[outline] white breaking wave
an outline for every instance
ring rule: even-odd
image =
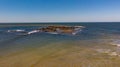
[[[111,44],[116,46],[119,47],[120,47],[120,40],[114,40]]]
[[[15,30],[9,30],[6,32],[24,32],[26,30],[22,30],[19,29]]]
[[[72,32],[72,35],[76,35],[77,33],[83,31],[81,30],[77,30],[74,32]]]
[[[29,32],[26,34],[31,34],[36,33],[41,31],[38,30],[34,30]]]

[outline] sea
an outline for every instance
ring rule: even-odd
[[[0,23],[0,67],[118,67],[120,66],[119,61],[120,63],[120,23],[118,22],[84,22],[86,23],[79,22],[71,22],[63,23],[65,22],[57,23],[36,23],[32,22],[34,23]],[[56,25],[75,26],[84,26],[85,28],[81,29],[83,30],[79,32],[75,35],[65,34],[52,34],[43,32],[39,32],[28,35],[20,35],[24,33],[18,32],[10,32],[8,31],[15,30],[21,30],[25,32],[29,32],[33,30],[48,26],[50,25]]]

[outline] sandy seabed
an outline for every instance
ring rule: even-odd
[[[89,42],[90,41],[86,42],[82,41],[84,42],[68,43],[57,43],[51,44],[44,46],[36,48],[31,48],[15,52],[9,54],[4,56],[0,57],[0,67],[120,67],[120,57],[116,55],[112,56],[107,53],[103,52],[98,52],[103,49],[102,48],[106,49],[110,48],[108,49],[113,49],[114,51],[115,47],[114,46],[106,44],[105,43],[99,46],[100,45],[95,46],[95,45],[90,46],[88,45],[84,45],[85,44],[92,44],[94,43]],[[99,43],[95,43],[94,44],[98,44]],[[84,44],[82,45],[78,45],[80,44]]]

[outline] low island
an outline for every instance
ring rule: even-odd
[[[38,32],[43,32],[55,34],[73,34],[74,35],[81,31],[81,30],[86,27],[82,26],[61,26],[55,25],[57,26],[49,26],[38,29],[28,32],[28,34],[30,34]]]

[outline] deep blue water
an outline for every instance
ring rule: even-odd
[[[120,34],[120,23],[110,22],[112,23],[31,23],[25,24],[23,23],[19,24],[21,23],[15,24],[16,23],[11,24],[13,23],[5,24],[0,24],[0,54],[6,53],[3,51],[8,51],[24,49],[29,48],[34,48],[42,46],[52,44],[50,43],[63,42],[74,42],[80,40],[78,41],[85,40],[93,40],[102,39],[106,38],[110,36],[117,36],[115,35],[119,36]],[[6,31],[11,30],[18,30],[18,29],[27,31],[28,32],[38,28],[46,26],[47,25],[65,25],[74,26],[79,25],[87,27],[85,28],[80,32],[76,35],[71,35],[55,34],[41,33],[37,33],[25,36],[19,35],[17,35],[21,33],[11,33]],[[119,39],[118,37],[117,39]]]

